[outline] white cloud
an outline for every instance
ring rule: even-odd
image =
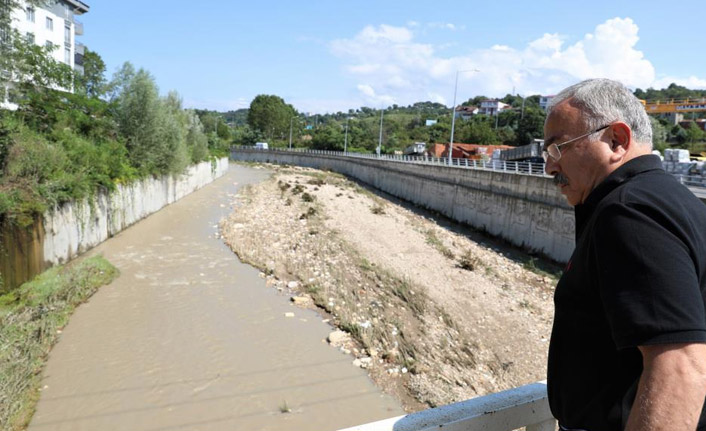
[[[458,26],[452,23],[436,22],[431,22],[427,24],[427,27],[434,29],[440,29],[454,31],[465,28],[465,26]]]
[[[358,91],[366,103],[394,101],[400,105],[428,99],[451,102],[456,70],[479,69],[479,73],[463,73],[459,75],[458,101],[476,95],[501,96],[514,90],[521,94],[553,94],[565,87],[583,79],[601,77],[616,79],[633,88],[663,87],[673,82],[693,88],[706,88],[706,79],[702,77],[656,77],[654,66],[637,47],[639,27],[631,18],[616,17],[597,25],[593,31],[570,43],[568,36],[546,33],[522,47],[499,44],[483,49],[477,49],[459,56],[445,56],[440,53],[442,45],[435,46],[415,40],[422,28],[418,22],[409,22],[405,28],[386,25],[364,27],[354,38],[335,40],[329,44],[332,53],[340,58],[351,77],[359,82]],[[430,23],[425,26],[452,29],[457,27],[441,23]]]

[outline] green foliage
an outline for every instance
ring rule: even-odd
[[[107,82],[104,75],[106,70],[105,64],[99,54],[86,48],[83,59],[83,72],[76,75],[76,92],[95,98],[102,97],[108,89]]]
[[[150,175],[183,172],[189,163],[208,160],[214,153],[226,154],[230,132],[227,126],[219,127],[214,137],[226,135],[212,147],[195,112],[182,109],[180,97],[174,92],[162,99],[153,78],[144,70],[137,71],[127,62],[116,74],[108,86],[103,76],[105,66],[97,54],[89,53],[85,75],[76,77],[77,92],[73,94],[50,89],[69,83],[65,68],[49,57],[47,49],[15,41],[12,53],[13,57],[12,70],[21,79],[13,86],[20,108],[15,112],[0,110],[0,215],[19,225],[29,224],[37,213],[42,213],[49,207],[69,200],[87,197],[101,189],[112,189],[119,183]],[[97,98],[103,94],[110,95],[110,102]]]
[[[499,143],[499,139],[494,129],[492,123],[495,117],[477,116],[468,121],[462,122],[457,134],[462,142],[486,145],[490,145]]]
[[[290,105],[286,104],[282,98],[274,95],[257,95],[251,103],[249,108],[247,121],[251,128],[260,132],[270,141],[274,139],[285,140],[288,136],[291,118],[297,115],[296,110]]]
[[[328,125],[315,131],[311,144],[312,148],[322,150],[342,151],[344,146],[344,136],[340,129],[337,125]]]
[[[692,144],[696,142],[700,141],[704,139],[704,133],[695,122],[690,122],[688,127],[686,129],[686,138],[688,143]]]
[[[667,88],[658,90],[651,88],[644,90],[638,88],[634,92],[635,96],[643,100],[658,101],[677,100],[681,100],[706,97],[706,90],[692,90],[682,86],[672,83]]]
[[[543,131],[546,114],[540,108],[528,108],[526,105],[523,117],[519,120],[516,132],[516,145],[526,145],[531,143],[534,138],[541,139],[543,138]]]
[[[665,126],[658,120],[654,116],[649,116],[652,128],[653,136],[652,142],[653,144],[653,148],[663,152],[667,145],[666,143],[668,135],[668,132]]]

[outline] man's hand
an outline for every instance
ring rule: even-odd
[[[643,371],[641,376],[635,401],[632,407],[626,431],[692,431],[696,429],[706,395],[706,344],[690,343],[692,344],[670,344],[643,346],[639,347],[643,357]]]

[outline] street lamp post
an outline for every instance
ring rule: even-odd
[[[347,117],[346,120],[345,132],[344,143],[344,154],[347,154],[347,141],[348,129],[348,125],[350,117]]]
[[[291,151],[292,147],[292,139],[293,125],[293,121],[294,117],[292,117],[290,118],[290,122],[289,141],[289,148]]]
[[[381,152],[382,136],[383,132],[383,117],[384,109],[381,109],[380,125],[379,142],[377,149],[377,153],[378,157],[380,156]]]
[[[456,116],[455,112],[456,106],[456,100],[459,74],[462,72],[479,72],[479,69],[470,69],[466,70],[458,70],[456,73],[455,85],[454,90],[454,96],[452,110],[452,117],[451,134],[449,146],[448,161],[450,167],[452,163],[452,154],[453,144],[455,125],[455,120]]]

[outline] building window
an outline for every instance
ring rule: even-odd
[[[34,22],[35,22],[35,9],[32,7],[27,7],[26,10],[26,17],[27,21]]]
[[[49,51],[53,51],[54,46],[52,42],[48,40],[45,42],[45,46]]]
[[[51,31],[53,31],[53,19],[49,17],[47,17],[46,20],[46,28]]]
[[[65,58],[64,60],[67,65],[70,65],[71,63],[71,50],[69,47],[65,47]]]
[[[26,42],[29,44],[34,44],[35,42],[35,37],[34,33],[28,32],[26,34]]]
[[[65,43],[67,44],[71,44],[71,31],[70,24],[66,23],[65,28],[65,33],[64,31],[65,39]]]

